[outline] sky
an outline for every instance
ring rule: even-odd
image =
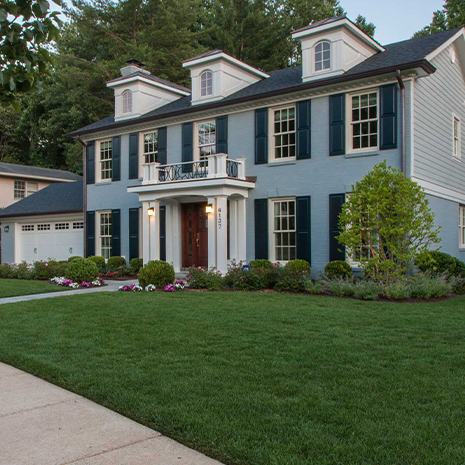
[[[376,32],[375,37],[381,44],[387,44],[411,38],[414,33],[430,23],[434,11],[439,9],[443,6],[444,0],[341,0],[340,2],[343,8],[347,11],[348,15],[351,19],[355,19],[358,14],[361,14],[376,25]]]

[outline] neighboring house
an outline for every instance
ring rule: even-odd
[[[2,263],[19,263],[24,261],[30,263],[40,260],[54,259],[59,260],[65,260],[72,256],[82,256],[84,239],[83,190],[82,180],[76,182],[54,183],[31,196],[19,201],[0,211],[0,219],[2,235],[1,251]]]
[[[159,258],[173,263],[176,270],[195,265],[214,267],[226,272],[228,262],[261,258],[282,262],[295,258],[308,259],[317,273],[330,260],[351,258],[337,242],[339,212],[352,186],[376,164],[384,160],[418,182],[424,188],[442,231],[442,250],[465,260],[465,146],[462,142],[462,123],[465,119],[465,42],[462,28],[382,47],[343,16],[312,24],[292,34],[302,45],[302,65],[267,74],[218,50],[190,59],[182,65],[191,71],[191,90],[155,77],[134,60],[122,69],[122,76],[108,83],[115,93],[115,114],[71,134],[85,144],[86,255],[141,257],[146,261]]]
[[[61,170],[15,164],[12,163],[0,162],[0,209],[5,208],[14,203],[44,188],[50,184],[56,182],[70,182],[79,180],[80,176],[70,172]]]

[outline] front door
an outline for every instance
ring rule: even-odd
[[[182,266],[186,268],[194,266],[208,267],[208,217],[205,211],[206,203],[190,203],[188,204],[182,204]]]

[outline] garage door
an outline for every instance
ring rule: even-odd
[[[66,260],[71,256],[83,256],[83,221],[68,221],[25,223],[19,225],[20,230],[18,235],[19,241],[18,245],[20,261],[32,262],[42,260],[54,259],[59,260]]]

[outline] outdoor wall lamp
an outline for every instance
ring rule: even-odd
[[[205,208],[205,212],[208,214],[213,213],[213,205],[211,204],[207,204]]]
[[[147,212],[148,216],[155,216],[155,210],[152,206],[151,208],[148,208]]]

